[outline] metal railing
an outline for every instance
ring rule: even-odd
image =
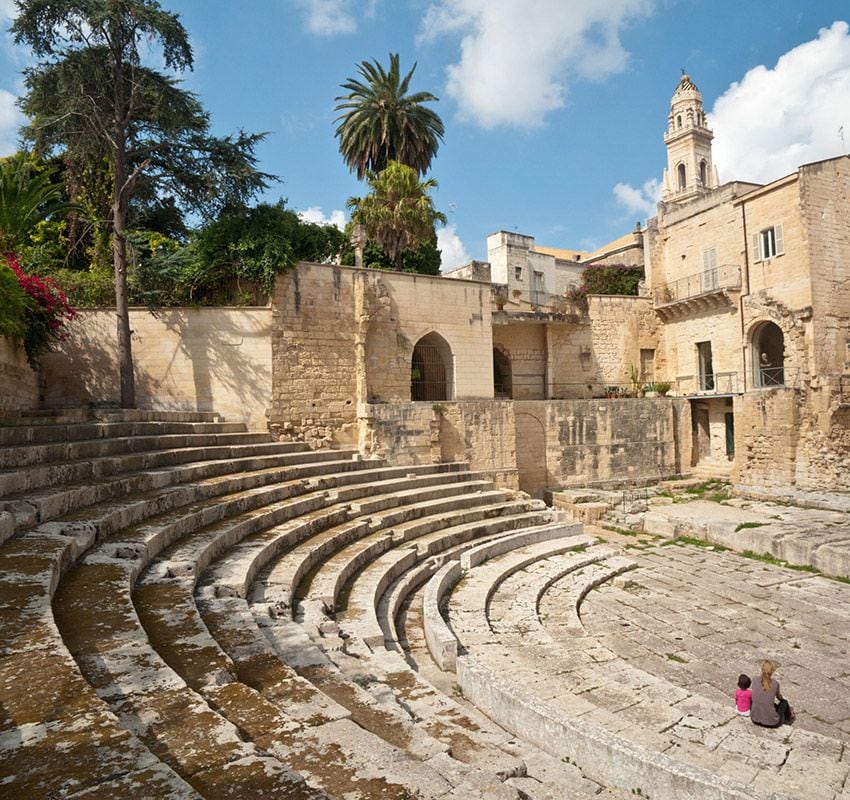
[[[713,372],[697,375],[677,376],[675,383],[676,394],[682,396],[705,395],[720,395],[737,394],[743,391],[739,372]]]
[[[844,405],[846,404],[850,404],[850,376],[846,375],[840,375],[838,378],[838,392],[839,402]]]
[[[781,386],[785,386],[785,371],[783,367],[759,367],[757,374],[759,388],[765,388]]]
[[[741,271],[739,265],[721,265],[711,269],[690,275],[667,284],[663,284],[653,289],[654,302],[655,306],[663,306],[719,291],[741,289]]]

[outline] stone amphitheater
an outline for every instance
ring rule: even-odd
[[[277,441],[210,413],[128,411],[9,417],[0,430],[0,570],[0,709],[0,797],[5,798],[605,798],[850,798],[850,672],[847,648],[850,584],[670,538],[603,533],[524,494],[499,489],[463,463],[397,466],[341,449],[312,450],[302,443]],[[730,697],[738,671],[754,671],[767,640],[799,715],[792,728],[761,730],[735,714]],[[846,513],[820,512],[814,545],[850,553]],[[746,514],[776,520],[776,541],[804,541],[788,508],[755,504]]]

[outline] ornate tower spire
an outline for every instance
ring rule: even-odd
[[[713,133],[707,126],[700,92],[684,70],[671,101],[671,110],[668,120],[668,129],[664,136],[668,157],[668,166],[664,173],[663,202],[673,202],[689,199],[716,187],[719,182],[713,165],[711,145]]]

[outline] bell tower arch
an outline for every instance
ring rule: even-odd
[[[665,203],[689,199],[716,187],[719,183],[712,159],[711,143],[713,139],[713,133],[707,125],[700,92],[687,74],[683,74],[672,98],[667,131],[663,137],[667,149],[668,163],[664,173],[664,182],[662,199]]]

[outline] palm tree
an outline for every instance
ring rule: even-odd
[[[64,190],[62,184],[54,181],[52,168],[38,172],[23,151],[0,160],[0,255],[15,251],[25,240],[38,223],[55,214],[70,210],[72,206],[64,201]]]
[[[376,61],[359,63],[358,71],[364,80],[350,79],[340,86],[349,93],[335,98],[337,102],[335,109],[340,114],[336,119],[340,151],[350,171],[356,171],[359,180],[370,171],[377,174],[393,160],[412,168],[422,175],[427,171],[444,135],[444,126],[438,114],[421,104],[439,99],[427,91],[407,95],[416,64],[404,78],[400,78],[398,53],[390,55],[390,67],[388,72]]]
[[[414,168],[391,160],[386,168],[379,173],[367,172],[367,180],[372,193],[362,198],[349,198],[347,205],[352,211],[352,222],[356,225],[363,225],[368,237],[377,241],[399,270],[402,256],[407,251],[415,249],[434,236],[435,222],[446,223],[445,215],[435,209],[429,191],[438,185],[432,178],[421,183]]]

